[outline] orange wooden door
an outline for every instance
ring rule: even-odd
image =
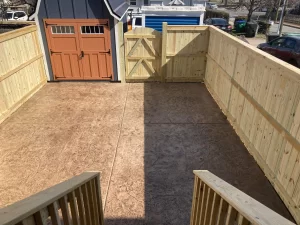
[[[48,44],[52,67],[55,80],[74,80],[83,79],[82,73],[82,69],[80,55],[80,48],[78,34],[78,28],[76,23],[71,23],[67,21],[59,20],[45,20],[45,25]]]
[[[112,63],[111,48],[110,37],[109,20],[90,20],[83,23],[78,24],[80,44],[80,48],[82,52],[82,60],[83,78],[87,80],[98,80],[96,79],[105,80],[111,80],[113,76],[112,69]]]
[[[109,20],[101,19],[103,20],[93,19],[48,19],[44,21],[45,23],[46,33],[53,71],[55,80],[109,80],[113,79],[112,64],[111,46],[110,37]]]

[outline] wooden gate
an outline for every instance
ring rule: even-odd
[[[132,31],[125,33],[125,50],[126,72],[126,82],[133,82],[158,81],[165,82],[203,82],[206,69],[206,55],[208,51],[208,45],[209,33],[208,26],[169,26],[165,23],[163,23],[163,32],[161,33],[150,28],[137,28]]]
[[[161,33],[150,28],[139,28],[128,32],[124,34],[125,43],[125,52],[126,74],[126,81],[129,82],[160,81],[162,80],[161,71],[161,53],[162,35]]]

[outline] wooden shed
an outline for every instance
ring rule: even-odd
[[[116,46],[116,32],[115,25],[124,17],[130,5],[123,0],[39,0],[37,6],[37,10],[35,14],[35,18],[38,25],[45,55],[45,65],[49,72],[48,77],[48,81],[71,80],[94,80],[115,81],[119,80],[118,71],[118,60]]]

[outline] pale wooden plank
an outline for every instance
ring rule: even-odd
[[[25,219],[21,222],[22,224],[23,225],[36,225],[35,219],[34,216],[29,216],[29,217]]]
[[[90,182],[86,183],[87,192],[89,201],[89,206],[91,219],[92,225],[98,225],[97,220],[98,222],[98,218],[96,218],[96,217],[95,200],[93,194],[91,184]]]
[[[214,191],[212,190],[208,187],[207,198],[206,206],[205,208],[205,212],[203,224],[208,224],[210,222],[210,218],[211,214],[213,201],[214,195]]]
[[[191,216],[190,225],[194,225],[195,224],[196,210],[196,206],[199,196],[200,180],[199,178],[195,176],[194,181],[193,197],[192,201],[192,205]]]
[[[132,56],[132,55],[140,44],[142,43],[140,42],[144,39],[141,38],[139,39],[138,40],[134,45],[130,51],[127,56]]]
[[[118,57],[119,62],[120,72],[119,76],[120,76],[121,83],[125,83],[125,75],[126,71],[125,66],[125,48],[124,37],[123,24],[122,22],[118,22],[116,28],[117,30],[118,28],[118,33],[117,31],[118,37],[117,35],[119,46],[119,59]]]
[[[209,225],[215,225],[217,221],[218,211],[220,206],[221,198],[218,194],[217,195],[215,191],[214,193],[213,200],[212,208],[211,212],[210,217]]]
[[[85,172],[68,180],[43,191],[23,200],[16,203],[5,208],[0,209],[0,224],[5,225],[15,225],[16,221],[20,221],[26,218],[30,215],[32,215],[36,212],[45,207],[69,193],[73,190],[90,180],[97,177],[99,174],[99,172]]]
[[[222,198],[221,197],[220,206],[219,204],[219,209],[217,219],[217,224],[215,225],[223,225],[225,223],[227,212],[228,206],[229,206],[227,202]]]
[[[91,191],[92,189],[93,200],[95,212],[95,217],[97,225],[98,224],[100,223],[99,206],[97,199],[96,186],[94,185],[96,185],[94,181],[95,181],[94,179],[90,181]]]
[[[79,218],[78,210],[77,205],[76,199],[74,191],[72,191],[72,192],[68,194],[68,200],[70,204],[71,213],[72,217],[72,221],[74,225],[80,225]]]
[[[230,204],[228,208],[227,215],[225,225],[234,225],[235,222],[237,217],[237,212]]]
[[[58,212],[59,208],[57,201],[54,202],[48,206],[49,214],[51,218],[52,224],[55,225],[61,225],[61,222],[60,217]]]
[[[206,208],[206,206],[208,195],[208,187],[204,182],[203,189],[203,193],[201,201],[201,205],[200,216],[199,222],[200,224],[204,224],[204,220]]]
[[[249,225],[250,224],[249,221],[248,221],[240,214],[238,214],[238,221],[237,225]]]
[[[238,210],[240,214],[241,214],[249,221],[254,224],[267,225],[283,225],[281,224],[290,225],[294,225],[294,224],[280,215],[265,206],[236,188],[207,171],[194,171],[195,176],[196,175],[227,202],[233,207]]]
[[[153,74],[157,76],[157,73],[153,67],[151,66],[147,60],[143,60],[143,61],[148,68],[150,69]]]
[[[83,198],[81,187],[79,187],[75,190],[75,194],[77,201],[78,208],[79,214],[79,220],[81,225],[85,225],[87,224],[86,220],[85,209]]]
[[[30,26],[29,26],[12,31],[6,33],[0,34],[0,43],[13,39],[26,34],[36,31],[37,29],[36,25],[32,25]]]
[[[48,217],[49,217],[49,213],[47,208],[43,208],[45,209],[42,209],[36,213],[35,212],[34,217],[36,224],[37,225],[47,225]],[[67,225],[69,224],[64,224]]]
[[[135,65],[131,71],[129,72],[128,77],[132,77],[132,76],[140,65],[144,60],[142,59],[140,59]]]
[[[69,208],[67,196],[63,196],[63,197],[59,199],[59,202],[62,213],[64,225],[71,225],[71,218]]]
[[[81,187],[82,192],[83,196],[84,206],[86,218],[87,225],[92,225],[91,214],[90,209],[90,205],[88,195],[86,184],[83,184]]]
[[[157,57],[147,56],[132,56],[128,57],[127,55],[126,59],[129,60],[138,60],[142,58],[142,59],[147,60],[155,60],[156,58]]]
[[[167,31],[168,33],[167,23],[165,22],[163,22],[162,39],[162,43],[161,60],[161,72],[162,82],[164,82],[167,75],[167,71],[166,64],[167,60],[166,56],[167,52]]]
[[[99,217],[100,225],[104,225],[104,218],[103,207],[101,193],[100,179],[100,175],[99,173],[97,178],[95,178],[96,191],[97,199],[96,198],[99,208],[98,206],[99,213],[100,219]]]
[[[199,196],[196,204],[196,208],[195,213],[196,213],[195,218],[195,223],[193,223],[197,225],[201,222],[199,222],[200,220],[200,216],[201,206],[203,195],[203,187],[204,183],[198,178],[199,179],[199,183],[198,196]]]
[[[154,56],[156,55],[159,56],[159,52],[158,52],[154,49],[150,43],[147,38],[144,37],[143,39],[149,49],[150,49]]]
[[[129,39],[133,39],[148,38],[152,38],[154,39],[160,37],[156,35],[144,34],[137,34],[139,35],[125,33],[126,38]]]

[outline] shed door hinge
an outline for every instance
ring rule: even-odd
[[[106,23],[102,24],[97,24],[100,26],[107,26],[108,27],[109,26],[109,22],[107,21]]]
[[[50,50],[51,55],[55,53],[63,53],[61,52],[57,52]]]
[[[46,28],[48,28],[48,26],[56,26],[58,24],[50,24],[46,22],[45,23]]]

